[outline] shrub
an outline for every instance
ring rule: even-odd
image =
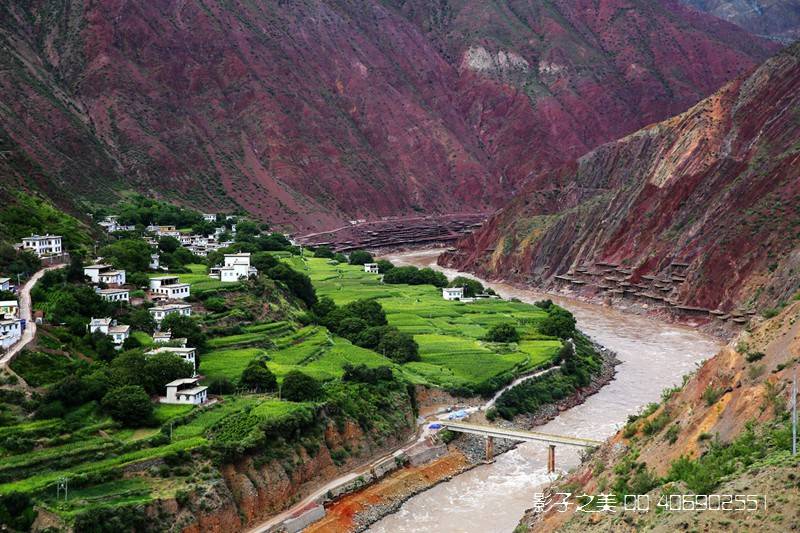
[[[365,251],[361,250],[356,250],[351,252],[349,256],[349,263],[352,265],[362,265],[366,263],[371,263],[374,261],[373,256],[369,253]]]
[[[235,386],[227,378],[223,377],[218,377],[212,379],[209,383],[209,392],[216,395],[231,394],[235,391]]]
[[[745,356],[745,357],[748,362],[754,362],[759,360],[766,356],[765,355],[764,353],[759,351],[755,351],[757,352],[747,352]]]
[[[343,367],[344,372],[342,376],[342,381],[351,381],[372,384],[376,384],[380,381],[389,381],[393,380],[393,373],[391,368],[387,366],[382,366],[375,368],[368,368],[365,364],[361,364],[354,366],[347,362]]]
[[[281,388],[281,397],[287,400],[297,402],[314,401],[322,398],[324,393],[319,382],[310,376],[294,369],[285,375]]]
[[[404,363],[420,360],[418,345],[411,335],[394,329],[385,332],[380,341],[376,349],[380,353],[398,363]]]
[[[377,261],[378,269],[381,274],[384,274],[395,267],[394,266],[390,261],[383,259]]]
[[[717,402],[724,392],[725,389],[713,387],[710,383],[704,391],[701,397],[705,402],[707,406],[710,406]]]
[[[153,406],[148,396],[143,387],[136,385],[127,385],[109,391],[103,398],[102,403],[104,410],[110,414],[112,418],[126,426],[135,427],[151,424],[153,420]]]
[[[538,328],[541,333],[547,335],[564,339],[571,338],[575,335],[576,320],[570,312],[562,308],[553,305],[547,316],[539,324]]]
[[[264,361],[255,360],[250,362],[242,373],[240,380],[240,385],[244,387],[255,389],[262,392],[269,392],[277,390],[277,380],[274,374],[269,369]]]
[[[492,342],[507,343],[520,341],[520,335],[516,328],[511,323],[501,323],[493,326],[486,335],[486,340]]]

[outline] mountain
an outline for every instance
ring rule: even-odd
[[[791,422],[788,410],[800,343],[800,302],[794,301],[776,316],[742,333],[737,342],[725,347],[686,378],[685,385],[662,392],[663,402],[649,406],[595,452],[588,461],[558,481],[551,493],[570,492],[574,503],[576,495],[608,493],[640,495],[641,509],[649,508],[649,512],[623,511],[623,497],[616,501],[616,512],[576,512],[576,504],[564,512],[558,506],[539,516],[530,510],[515,531],[602,532],[634,533],[642,531],[751,531],[780,533],[800,529],[800,494],[797,476],[800,457],[791,457]],[[695,495],[758,495],[758,506],[749,503],[745,512],[739,505],[724,504],[731,510],[721,512],[711,496],[706,506],[701,498],[694,507]],[[669,494],[676,495],[670,507]]]
[[[796,0],[681,0],[687,5],[738,25],[755,34],[789,43],[800,38],[800,1]]]
[[[576,291],[606,298],[644,301],[652,304],[736,311],[736,305],[771,307],[788,299],[798,288],[797,272],[800,262],[800,43],[774,56],[750,75],[739,78],[684,113],[592,151],[560,169],[538,176],[527,190],[490,218],[480,230],[460,241],[457,249],[441,259],[449,265],[475,270],[485,275],[550,287],[566,283]]]
[[[687,8],[674,1],[582,0],[517,1],[321,0],[257,2],[100,0],[89,3],[72,0],[13,0],[0,6],[0,87],[4,95],[0,113],[0,151],[5,156],[1,184],[41,189],[95,202],[108,202],[133,190],[218,211],[240,207],[283,227],[329,229],[349,219],[420,213],[492,211],[521,189],[534,175],[557,168],[590,149],[683,110],[767,57],[777,47],[735,26]]]

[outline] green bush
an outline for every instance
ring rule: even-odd
[[[264,361],[255,360],[250,362],[242,373],[240,380],[240,385],[247,388],[254,389],[261,392],[269,392],[277,390],[277,380],[275,376],[269,369]]]
[[[109,391],[103,398],[102,403],[103,409],[111,415],[113,419],[128,427],[139,427],[151,424],[153,423],[153,406],[148,395],[142,387],[137,385],[127,385]]]
[[[519,332],[517,330],[511,323],[501,323],[495,325],[490,329],[485,338],[488,341],[493,342],[504,343],[519,342],[520,338]]]
[[[283,399],[296,402],[315,401],[320,399],[325,395],[319,382],[310,376],[297,370],[292,370],[284,377],[280,392]]]

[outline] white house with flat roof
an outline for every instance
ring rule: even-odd
[[[463,299],[464,295],[464,287],[453,287],[451,288],[443,288],[442,291],[443,298],[446,300],[459,300]]]
[[[217,215],[212,213],[204,213],[202,214],[204,221],[209,222],[216,222],[217,218]]]
[[[150,308],[149,311],[156,322],[160,323],[168,314],[175,313],[182,316],[191,316],[192,312],[191,304],[180,304],[176,303],[174,304],[167,304],[160,306],[155,306]]]
[[[154,293],[162,295],[171,300],[176,299],[184,299],[190,296],[190,285],[187,283],[176,283],[178,284],[161,285],[159,289],[153,290]]]
[[[154,332],[153,337],[153,342],[157,344],[165,344],[170,342],[172,338],[171,330],[166,331],[160,331]]]
[[[100,283],[100,273],[113,270],[113,266],[106,264],[95,264],[91,265],[84,266],[84,276],[89,279],[93,283]]]
[[[150,290],[155,290],[159,289],[163,285],[168,285],[181,283],[179,277],[175,275],[165,275],[161,276],[150,277],[149,286]]]
[[[4,349],[8,349],[20,339],[22,335],[22,321],[17,318],[9,318],[7,319],[0,319],[0,346]]]
[[[125,341],[130,335],[130,326],[128,325],[119,324],[114,320],[110,318],[92,318],[88,326],[89,332],[93,333],[98,331],[111,337],[114,344],[117,349],[120,349]]]
[[[57,255],[63,253],[62,242],[62,236],[49,235],[33,235],[22,240],[22,248],[33,251],[36,255],[40,257],[52,255]]]
[[[199,378],[194,377],[178,379],[166,384],[166,397],[161,399],[161,403],[174,404],[180,404],[201,405],[207,401],[207,387],[203,386],[199,386]]]
[[[250,253],[242,252],[241,253],[227,254],[224,255],[224,265],[211,269],[211,277],[219,277],[220,281],[227,282],[235,282],[258,274],[258,270],[250,265]]]
[[[18,317],[19,315],[19,306],[17,300],[6,300],[4,301],[0,301],[0,318],[7,317],[7,318]]]
[[[186,361],[192,364],[194,373],[196,373],[196,348],[184,347],[162,346],[145,352],[145,356],[151,356],[163,353],[170,353],[179,356]]]
[[[158,270],[160,267],[160,255],[158,254],[151,254],[150,258],[149,267],[152,270]]]
[[[106,289],[96,289],[95,291],[103,300],[113,302],[129,302],[130,298],[128,289],[111,288]]]
[[[118,285],[120,286],[126,284],[126,274],[125,270],[109,270],[104,272],[99,273],[99,279],[100,283],[104,283],[108,285]]]
[[[10,278],[4,277],[0,277],[0,291],[9,291],[11,287],[10,280]]]
[[[379,268],[377,263],[366,263],[362,266],[364,266],[364,271],[368,273],[379,273]]]

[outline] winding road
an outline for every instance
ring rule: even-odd
[[[40,269],[25,283],[19,293],[18,299],[20,318],[26,320],[26,328],[18,342],[13,345],[7,352],[0,357],[0,368],[7,367],[13,360],[16,355],[23,349],[35,338],[37,327],[32,317],[32,305],[30,293],[32,289],[35,285],[47,271],[63,268],[65,264],[59,264]]]

